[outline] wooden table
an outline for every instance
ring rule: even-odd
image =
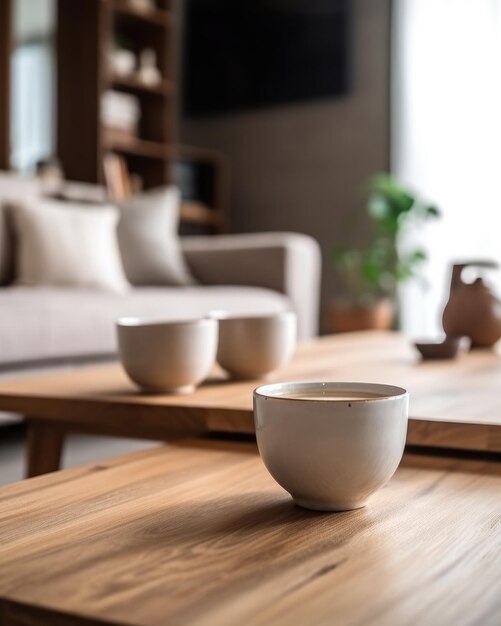
[[[118,364],[73,370],[69,372],[6,380],[0,384],[0,409],[28,415],[29,476],[58,469],[64,433],[73,431],[163,440],[175,436],[216,431],[253,433],[252,390],[262,381],[228,382],[220,371],[194,393],[186,396],[140,394],[126,376]],[[272,375],[269,380],[335,380],[391,383],[405,387],[411,392],[408,444],[496,452],[501,451],[501,356],[493,350],[475,351],[454,361],[422,362],[406,338],[394,333],[358,333],[320,338],[300,346],[292,363]]]
[[[372,498],[366,509],[342,513],[314,513],[294,506],[290,497],[269,477],[252,442],[184,441],[95,465],[54,473],[0,489],[0,625],[5,626],[166,626],[283,626],[299,625],[380,626],[435,625],[446,626],[499,626],[501,621],[501,456],[489,461],[407,454],[392,481]]]

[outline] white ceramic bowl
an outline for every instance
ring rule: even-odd
[[[404,389],[388,385],[361,383],[296,383],[265,384],[254,391],[254,412],[258,447],[266,467],[277,482],[290,493],[297,504],[306,508],[330,511],[352,510],[364,506],[370,496],[389,480],[399,465],[405,445],[408,417],[408,394]]]
[[[119,353],[124,369],[132,380],[144,390],[158,392],[189,393],[208,375],[215,361],[218,336],[218,320],[208,318],[179,321],[159,321],[130,317],[118,319],[117,326]]]
[[[227,316],[215,313],[219,320],[219,343],[217,357],[219,364],[233,377],[239,379],[249,379],[262,377],[285,364],[292,356],[295,350],[297,333],[297,319],[294,312],[282,312],[274,314],[247,316]]]

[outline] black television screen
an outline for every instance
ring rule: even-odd
[[[349,0],[188,0],[185,4],[183,70],[183,105],[185,113],[194,116],[310,99],[343,95],[348,90],[349,40]]]

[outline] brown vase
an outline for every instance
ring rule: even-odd
[[[344,332],[350,332],[366,330],[388,330],[392,328],[395,315],[395,309],[391,300],[385,298],[377,301],[369,305],[356,305],[345,302],[339,302],[335,301],[331,303],[329,314],[330,328],[331,332],[339,333]]]
[[[491,347],[501,338],[501,304],[481,278],[477,278],[473,283],[465,283],[462,279],[462,270],[466,267],[499,268],[495,262],[487,261],[479,261],[453,265],[449,299],[443,313],[442,323],[445,333],[449,336],[466,336],[470,338],[472,347]]]

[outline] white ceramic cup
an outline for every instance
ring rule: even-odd
[[[295,350],[297,334],[297,319],[295,313],[289,312],[248,316],[225,315],[219,311],[211,314],[219,320],[219,343],[217,355],[217,362],[235,379],[250,379],[262,377],[285,364],[292,356]]]
[[[218,337],[218,323],[216,319],[206,318],[177,321],[158,321],[132,317],[118,319],[117,326],[119,353],[122,364],[129,377],[140,387],[146,391],[180,393],[189,393],[208,375],[215,362]]]
[[[360,508],[366,504],[369,497],[389,480],[399,465],[405,445],[408,419],[408,394],[404,389],[389,385],[362,383],[312,382],[292,382],[263,385],[254,391],[254,413],[258,448],[265,465],[275,480],[290,493],[297,504],[305,508],[327,511],[340,511]]]

